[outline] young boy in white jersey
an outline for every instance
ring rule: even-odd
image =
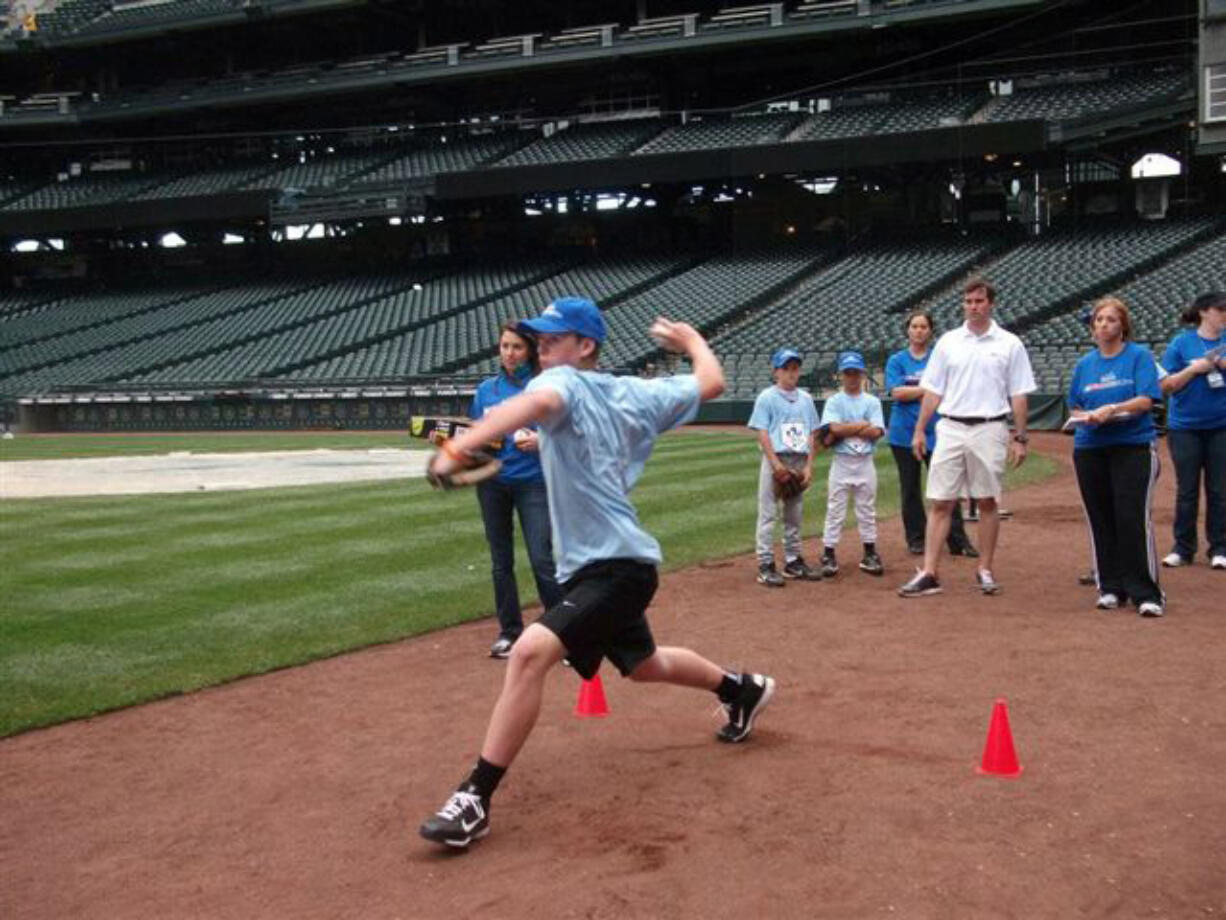
[[[772,373],[775,383],[757,395],[748,427],[757,432],[762,456],[759,473],[756,542],[758,565],[757,583],[770,587],[784,587],[784,577],[804,580],[820,580],[821,574],[807,565],[801,553],[804,492],[811,482],[813,460],[817,450],[816,433],[820,423],[811,394],[798,388],[802,360],[799,351],[785,347],[777,350],[772,357]],[[776,567],[774,553],[774,530],[780,504],[783,509],[783,528],[784,568],[781,576]],[[777,496],[776,483],[798,476],[801,490],[786,497]]]
[[[822,425],[834,443],[828,481],[827,510],[823,536],[825,549],[821,562],[823,576],[831,577],[839,571],[836,550],[846,516],[849,495],[854,496],[855,511],[863,547],[863,556],[858,568],[871,575],[880,576],[885,570],[875,545],[877,537],[875,501],[877,490],[877,477],[874,461],[876,442],[884,435],[884,418],[879,398],[863,391],[867,368],[859,352],[847,351],[839,356],[838,368],[843,389],[827,401],[823,410]]]
[[[422,837],[447,846],[463,847],[488,833],[490,798],[526,740],[539,714],[546,676],[565,656],[582,678],[591,679],[606,656],[623,675],[635,681],[671,683],[715,692],[729,718],[716,737],[729,743],[743,742],[774,693],[775,681],[766,675],[728,672],[686,648],[656,646],[644,613],[657,587],[656,567],[662,559],[658,542],[641,529],[629,496],[660,433],[694,419],[701,401],[720,395],[725,385],[721,366],[701,335],[690,325],[658,318],[650,332],[662,347],[688,355],[694,374],[648,380],[604,374],[594,371],[606,328],[600,310],[588,299],[567,296],[552,302],[539,317],[519,324],[537,336],[542,371],[522,393],[493,408],[467,432],[444,444],[431,462],[431,470],[442,476],[466,467],[473,452],[493,438],[539,422],[541,457],[551,515],[558,581],[565,597],[526,629],[512,649],[502,691],[496,702],[476,766],[440,809],[419,827]]]

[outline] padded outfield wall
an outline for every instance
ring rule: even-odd
[[[101,400],[96,397],[54,397],[55,402],[23,400],[17,402],[16,427],[21,433],[201,430],[300,430],[305,429],[406,430],[413,415],[466,415],[472,391],[458,390],[450,394],[439,392],[426,396],[387,397],[302,394],[293,398],[256,397],[237,394],[185,397],[123,396]],[[1056,430],[1068,416],[1063,394],[1037,393],[1030,400],[1030,427],[1037,430]],[[695,423],[745,425],[752,411],[752,400],[727,400],[704,404]],[[882,400],[888,416],[891,400]]]

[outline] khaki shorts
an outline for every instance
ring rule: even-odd
[[[1004,421],[969,425],[942,417],[937,423],[936,442],[928,473],[926,495],[932,501],[956,500],[963,497],[1000,499],[1002,491],[1002,481],[1008,453],[1009,429]]]

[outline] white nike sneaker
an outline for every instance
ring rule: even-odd
[[[457,848],[465,848],[474,840],[479,839],[489,833],[489,801],[467,788],[462,788],[453,793],[436,814],[423,823],[419,830],[422,837],[430,841]]]

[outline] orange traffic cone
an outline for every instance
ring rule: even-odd
[[[1022,769],[1016,753],[1010,727],[1006,700],[997,698],[994,705],[987,738],[980,766],[977,771],[981,774],[1015,778],[1021,775]]]
[[[581,686],[575,710],[575,715],[581,717],[603,717],[608,715],[609,710],[600,676],[596,674],[591,680],[583,680]]]

